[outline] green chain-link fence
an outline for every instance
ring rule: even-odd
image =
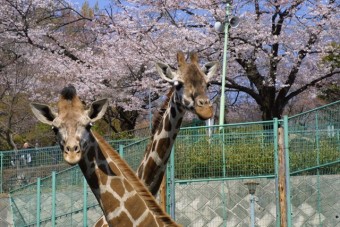
[[[340,207],[340,142],[339,138],[340,110],[340,101],[299,115],[279,120],[227,125],[223,126],[183,128],[177,138],[168,168],[167,177],[167,209],[177,222],[185,226],[250,226],[251,221],[256,226],[280,226],[280,215],[278,192],[278,134],[277,129],[280,125],[284,127],[285,147],[289,165],[287,179],[288,226],[327,226],[332,227],[340,225],[339,211]],[[50,227],[52,222],[59,226],[82,226],[91,225],[101,214],[90,190],[84,186],[79,170],[73,168],[54,176],[57,186],[54,190],[52,177],[40,180],[40,184],[47,187],[37,185],[39,182],[11,192],[12,209],[16,227],[39,223]],[[135,170],[138,166],[143,155],[148,139],[116,148]],[[254,194],[248,189],[249,183],[257,186]],[[23,202],[17,200],[21,195]],[[76,197],[79,202],[75,205]],[[44,192],[48,194],[43,198]],[[55,198],[61,198],[57,202]]]
[[[64,162],[59,146],[54,146],[52,147],[35,148],[16,150],[18,151],[4,151],[0,152],[0,193],[5,193],[25,185],[35,182],[38,177],[42,178],[51,175],[51,171],[61,171],[69,168],[69,165]],[[126,145],[143,139],[136,137],[135,138],[115,140],[110,141],[111,146],[112,146],[117,150],[119,149],[119,145]]]

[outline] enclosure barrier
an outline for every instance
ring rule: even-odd
[[[224,125],[221,129],[221,126],[182,128],[178,136],[168,165],[167,178],[167,210],[176,221],[184,226],[282,226],[281,216],[285,213],[287,226],[327,226],[332,227],[340,225],[339,211],[340,205],[340,143],[339,135],[340,117],[340,101],[299,115],[279,120]],[[102,214],[91,192],[85,185],[79,168],[75,167],[11,192],[11,201],[15,226],[90,226]],[[286,212],[282,213],[279,195],[279,140],[278,128],[283,128],[286,181],[287,189],[285,193],[286,205]],[[148,140],[142,140],[128,145],[121,145],[118,151],[135,170],[139,164]]]
[[[24,149],[13,151],[0,151],[0,193],[6,193],[22,186],[36,182],[37,178],[43,178],[51,175],[52,171],[56,171],[56,172],[64,170],[70,167],[69,165],[64,162],[59,146],[55,146],[51,147],[48,147]],[[117,151],[120,145],[126,145],[142,139],[137,136],[135,138],[115,140],[108,141]]]

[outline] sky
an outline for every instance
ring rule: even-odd
[[[92,8],[96,3],[98,1],[100,9],[101,8],[103,8],[109,4],[110,0],[88,0],[87,1]],[[71,4],[79,5],[79,8],[86,0],[69,0],[69,2],[73,3]]]

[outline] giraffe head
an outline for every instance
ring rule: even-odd
[[[156,68],[158,72],[163,79],[167,81],[175,87],[175,95],[174,93],[175,102],[180,105],[185,109],[194,112],[201,120],[206,120],[212,117],[213,111],[212,104],[207,94],[207,86],[210,79],[215,73],[218,67],[218,62],[210,62],[206,64],[201,68],[198,63],[198,57],[197,53],[192,53],[190,56],[190,63],[186,62],[184,54],[182,52],[178,52],[177,57],[178,65],[179,67],[177,71],[172,71],[169,65],[162,63],[156,63]]]
[[[35,103],[30,103],[32,111],[39,121],[51,125],[58,138],[58,141],[63,153],[64,160],[71,165],[77,164],[83,156],[84,151],[90,140],[91,134],[90,129],[94,122],[100,119],[104,115],[108,105],[108,100],[106,99],[99,100],[92,103],[89,109],[85,109],[84,105],[76,94],[76,89],[71,85],[67,86],[61,92],[59,100],[57,104],[57,112],[55,112],[47,105]]]

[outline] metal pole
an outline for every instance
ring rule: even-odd
[[[88,226],[87,221],[87,183],[85,177],[83,177],[83,226],[86,227]]]
[[[175,172],[174,168],[176,167],[174,165],[175,149],[173,145],[170,156],[170,161],[168,165],[169,168],[167,173],[170,173],[168,178],[166,179],[170,181],[168,184],[167,191],[167,211],[174,220],[175,218],[175,195],[175,180],[174,176]]]
[[[315,123],[316,129],[315,127],[316,135],[316,142],[317,160],[317,166],[320,166],[320,143],[319,130],[318,113],[319,112],[316,112],[315,117]],[[320,171],[318,167],[317,170],[317,189],[318,187],[317,194],[317,206],[319,222],[319,226],[322,226],[321,217],[321,203],[320,186]],[[329,136],[333,134],[331,133],[329,133]]]
[[[52,218],[51,216],[52,227],[56,226],[55,225],[56,213],[56,173],[54,170],[52,173]]]
[[[228,38],[229,18],[229,4],[227,1],[226,6],[226,15],[224,31],[224,38],[225,36],[224,44],[223,61],[223,65],[221,83],[221,90],[220,107],[219,124],[220,126],[224,124],[225,100],[225,82],[226,78],[227,60],[227,56]]]
[[[250,213],[251,223],[251,227],[255,227],[255,198],[253,194],[250,194]]]
[[[278,144],[278,118],[274,118],[273,124],[274,124],[273,130],[274,138],[273,136],[274,150],[274,157],[275,175],[275,188],[276,206],[276,226],[279,227],[280,227],[280,222],[281,218],[280,213],[280,209],[279,184],[279,164],[278,151],[279,153]]]
[[[121,157],[122,159],[124,156],[124,147],[121,143],[119,146],[119,154]]]
[[[40,193],[41,187],[40,188],[41,184],[41,179],[39,178],[37,178],[37,195],[36,195],[37,197],[36,202],[37,200],[36,207],[36,226],[39,227],[40,227],[40,225],[41,205],[40,198],[41,200],[41,191]]]

